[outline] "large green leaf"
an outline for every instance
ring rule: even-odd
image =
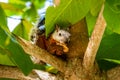
[[[96,58],[99,63],[99,65],[102,67],[100,68],[107,69],[106,65],[107,66],[108,66],[108,64],[111,69],[113,65],[114,67],[116,64],[120,64],[120,35],[115,33],[111,33],[113,34],[105,35],[102,40],[97,54]],[[111,61],[111,65],[110,63]]]
[[[18,43],[14,37],[9,34],[0,27],[0,36],[1,34],[0,39],[0,46],[1,46],[5,49],[10,53],[9,56],[14,63],[22,70],[25,75],[27,75],[33,68],[33,63],[30,58],[29,55],[26,54],[22,48]]]
[[[120,54],[119,55],[120,51],[120,35],[115,33],[114,33],[112,34],[111,34],[107,36],[104,37],[101,42],[100,47],[98,51],[98,53],[96,57],[97,60],[100,60],[106,58],[104,59],[108,59],[119,60],[120,62],[120,56],[119,58]]]
[[[119,11],[114,11],[112,5],[109,4],[112,2],[109,0],[106,1],[106,3],[105,3],[104,17],[107,23],[107,27],[113,31],[112,31],[120,34],[120,14]],[[117,4],[120,3],[120,1],[113,4]],[[112,0],[113,1],[113,0]],[[116,0],[115,1],[116,1]],[[117,0],[118,1],[118,0]]]
[[[120,35],[115,33],[113,33],[113,34],[106,36],[102,39],[99,50],[98,49],[97,59],[103,59],[101,58],[111,59],[120,60],[120,56],[119,58],[120,54],[119,55],[120,51]]]
[[[55,7],[50,7],[47,9],[46,16],[45,24],[46,28],[46,36],[48,36],[48,34],[52,32],[54,29],[54,25],[60,22],[61,21],[66,21],[72,24],[73,24],[85,17],[88,12],[90,9],[91,4],[91,0],[59,0],[61,1],[59,6]]]

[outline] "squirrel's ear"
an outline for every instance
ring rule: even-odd
[[[60,28],[56,23],[55,29],[57,32],[61,29]]]

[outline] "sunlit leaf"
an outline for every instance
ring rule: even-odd
[[[5,28],[8,29],[7,26],[7,19],[3,9],[2,8],[0,4],[0,27],[1,25],[3,29],[4,28],[5,30]]]
[[[30,71],[31,73],[31,71],[33,68],[33,64],[29,56],[30,55],[27,55],[18,43],[15,38],[0,27],[0,35],[3,35],[1,36],[0,37],[0,46],[3,46],[4,50],[5,49],[10,53],[9,56],[11,58],[12,62],[13,62],[22,70],[25,75],[27,75]]]
[[[17,8],[13,5],[9,3],[6,3],[0,2],[1,7],[5,10],[8,10],[16,12],[22,12],[22,10]]]
[[[39,9],[43,7],[45,2],[45,0],[34,0],[34,2],[33,2],[37,10],[38,9]]]
[[[50,65],[46,66],[46,71],[52,73],[57,74],[58,72],[59,71],[52,66],[48,66]]]
[[[13,31],[13,33],[27,40],[29,39],[29,36],[32,26],[33,25],[26,20],[24,20],[19,24],[18,25]]]
[[[13,63],[8,56],[10,54],[7,50],[2,48],[1,46],[0,48],[0,64],[4,65],[15,66],[15,64],[13,64]]]
[[[34,22],[36,21],[38,16],[37,11],[35,8],[36,7],[32,4],[30,9],[26,10],[24,14],[23,13],[23,18],[29,21]]]
[[[21,0],[9,0],[9,3],[15,4],[19,4],[26,5],[24,4],[26,3]]]
[[[55,7],[50,7],[47,9],[46,16],[45,24],[46,28],[46,36],[49,36],[47,35],[53,31],[55,26],[54,25],[58,23],[60,21],[66,21],[72,24],[73,24],[80,20],[84,17],[85,17],[89,10],[90,10],[91,0],[61,0],[60,4],[59,6],[54,8]]]
[[[14,28],[13,33],[23,38],[25,38],[24,35],[25,34],[26,34],[23,23],[21,21],[21,24],[20,22],[16,28],[15,26],[15,30]]]

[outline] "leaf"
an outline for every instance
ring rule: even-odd
[[[112,31],[116,33],[120,34],[120,22],[119,21],[120,17],[120,13],[117,13],[112,10],[111,5],[107,4],[109,3],[107,2],[105,3],[104,16],[104,17],[107,23],[107,28],[108,28]],[[109,2],[110,2],[110,1],[109,0]]]
[[[16,12],[21,12],[23,11],[19,8],[17,8],[13,5],[9,3],[6,3],[0,2],[1,7],[5,10],[8,10]],[[19,6],[20,6],[20,5],[19,4]]]
[[[4,65],[15,66],[15,64],[13,64],[13,63],[8,56],[10,53],[6,50],[1,47],[0,48],[0,64]]]
[[[92,15],[93,16],[97,16],[99,11],[100,11],[101,7],[105,0],[98,0],[100,1],[96,0],[92,0],[90,12]]]
[[[52,66],[48,65],[47,67],[46,65],[46,71],[52,73],[57,74],[58,72],[59,71]]]
[[[97,19],[97,16],[92,16],[91,12],[90,14],[89,12],[86,16],[86,20],[88,29],[89,36],[91,36],[93,30]]]
[[[36,21],[38,16],[37,11],[35,8],[35,5],[32,4],[30,9],[26,10],[23,15],[23,18],[29,21],[34,22]]]
[[[110,59],[102,59],[104,60],[115,63],[120,64],[120,60]]]
[[[106,69],[106,71],[111,69],[117,66],[118,66],[118,64],[104,60],[98,60],[98,62],[99,68],[105,71]]]
[[[7,19],[3,9],[2,8],[0,4],[0,26],[2,26],[2,28],[7,30],[8,29],[7,26]]]
[[[92,0],[61,0],[60,5],[54,8],[55,7],[50,7],[47,9],[46,16],[45,24],[46,28],[46,36],[49,36],[47,35],[53,31],[55,26],[54,25],[61,21],[66,21],[72,24],[76,23],[77,22],[86,16],[86,15],[90,9],[91,1]]]
[[[21,0],[9,0],[9,3],[15,4],[19,5],[17,4],[21,4],[24,5],[26,3]]]
[[[108,2],[109,8],[111,8],[112,11],[116,13],[120,13],[120,0],[113,0],[109,1],[111,0],[106,0],[107,4]]]
[[[24,27],[22,21],[21,24],[20,22],[16,28],[15,26],[15,30],[14,28],[13,33],[23,38],[26,38],[24,36],[25,32]]]
[[[45,65],[38,64],[34,64],[34,69],[43,70],[45,70]]]
[[[98,60],[105,59],[103,58],[108,59],[119,60],[120,62],[120,56],[119,58],[120,54],[119,55],[120,51],[120,35],[115,33],[111,34],[107,36],[105,36],[102,40],[97,54],[96,59]]]
[[[28,20],[24,20],[19,24],[18,25],[13,31],[13,33],[27,40],[29,39],[29,38],[30,29],[32,28],[32,24],[27,21]]]
[[[0,35],[3,35],[1,36],[0,37],[0,46],[1,46],[8,51],[9,51],[10,55],[9,56],[14,63],[22,70],[25,75],[27,75],[30,71],[31,73],[31,71],[33,68],[33,64],[29,56],[30,55],[27,55],[18,43],[15,38],[0,27]]]
[[[34,0],[34,2],[33,2],[35,6],[36,9],[39,9],[43,7],[45,3],[46,0]]]

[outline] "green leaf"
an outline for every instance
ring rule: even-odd
[[[91,7],[90,11],[93,16],[97,16],[99,11],[100,11],[102,5],[105,0],[98,0],[100,1],[96,0],[92,0]]]
[[[6,3],[0,2],[1,7],[5,10],[8,10],[16,12],[21,12],[23,11],[19,8],[17,8],[13,5],[9,3]],[[19,6],[20,8],[20,5]]]
[[[31,71],[33,68],[33,63],[30,58],[29,55],[26,54],[22,48],[18,43],[16,39],[11,35],[4,30],[0,27],[0,35],[3,35],[1,36],[0,37],[0,46],[1,46],[8,51],[9,51],[10,55],[9,56],[14,63],[22,70],[25,75],[27,75],[30,71],[31,73]]]
[[[97,19],[97,16],[92,16],[91,12],[90,14],[89,12],[86,16],[86,20],[88,29],[89,36],[91,36],[93,30]]]
[[[46,71],[52,73],[57,74],[58,72],[59,71],[52,66],[48,66],[50,65],[46,66]]]
[[[117,64],[106,60],[100,59],[102,60],[98,60],[98,64],[100,69],[105,70],[106,70],[106,71],[111,69],[119,65]]]
[[[36,21],[38,16],[37,11],[35,8],[35,6],[36,5],[32,4],[30,9],[26,10],[23,15],[23,18],[29,21],[34,22]]]
[[[13,31],[13,33],[27,40],[30,38],[28,37],[31,29],[32,28],[32,24],[30,23],[26,20],[21,20],[23,21],[19,24],[18,25]]]
[[[120,64],[120,60],[110,59],[102,59],[110,62],[112,62],[118,64]]]
[[[8,30],[7,25],[7,19],[3,9],[2,8],[0,4],[0,27],[1,25],[3,29],[7,28]]]
[[[19,5],[18,4],[26,5],[24,4],[26,3],[21,0],[9,0],[9,3],[15,4]]]
[[[45,70],[45,65],[38,64],[34,64],[34,69],[43,70]]]
[[[118,13],[120,13],[120,0],[106,0],[106,1],[113,12]]]
[[[43,7],[46,0],[34,0],[33,4],[34,4],[36,9],[39,9]]]
[[[8,56],[10,53],[5,49],[0,46],[0,64],[4,65],[15,66],[15,64],[13,64],[13,63]]]
[[[120,35],[115,33],[111,34],[107,36],[107,34],[102,40],[97,54],[96,59],[99,60],[103,59],[103,58],[107,59],[120,60],[120,59],[119,55],[120,56],[119,52],[120,54]]]
[[[109,3],[107,2],[105,3],[104,16],[104,17],[107,23],[107,28],[112,29],[110,30],[116,33],[120,34],[120,21],[119,23],[120,19],[119,21],[120,17],[120,13],[117,13],[112,10],[111,5],[107,4]],[[110,0],[108,1],[111,2]]]
[[[74,24],[86,16],[86,15],[89,11],[90,10],[91,0],[61,0],[60,5],[57,7],[50,7],[47,9],[46,16],[45,24],[46,28],[46,36],[49,36],[47,35],[53,31],[55,26],[53,26],[61,21],[66,21],[72,24]]]
[[[13,33],[23,38],[25,38],[24,35],[25,34],[26,34],[25,30],[24,29],[23,23],[22,22],[18,24],[16,28],[15,26],[15,30],[14,28]]]

